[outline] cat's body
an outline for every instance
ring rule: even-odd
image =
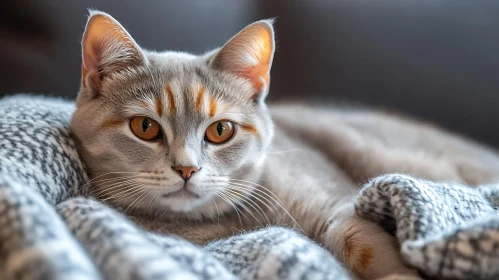
[[[373,278],[395,273],[415,274],[402,264],[394,238],[373,223],[355,218],[352,203],[362,183],[370,178],[386,173],[400,172],[435,180],[452,180],[471,184],[488,183],[499,179],[499,156],[493,151],[430,126],[384,113],[356,109],[318,108],[296,105],[265,106],[263,100],[267,92],[274,46],[271,26],[265,22],[258,22],[246,28],[221,49],[200,57],[176,53],[154,53],[141,50],[118,23],[107,15],[96,12],[89,21],[83,42],[84,56],[82,87],[72,125],[76,140],[94,183],[92,194],[125,209],[136,222],[153,231],[177,234],[194,242],[202,243],[266,225],[279,225],[293,227],[326,246],[360,277]],[[227,131],[234,133],[223,139]]]
[[[352,203],[361,186],[367,179],[388,173],[406,173],[433,180],[449,180],[473,185],[499,181],[499,157],[496,152],[471,141],[443,131],[433,126],[382,112],[352,109],[325,109],[296,105],[269,106],[275,125],[275,134],[259,178],[252,181],[260,185],[258,194],[250,198],[251,202],[246,205],[255,217],[246,213],[242,225],[236,212],[232,212],[224,216],[191,223],[179,218],[177,213],[170,216],[164,213],[158,218],[149,214],[136,213],[132,218],[149,230],[166,233],[174,233],[194,242],[201,244],[269,224],[294,227],[311,238],[323,243],[337,254],[342,254],[347,246],[354,247],[342,259],[350,258],[351,266],[358,264],[357,273],[370,276],[369,272],[361,272],[375,259],[370,250],[380,243],[377,266],[388,272],[411,273],[400,268],[400,263],[396,261],[396,245],[394,240],[378,226],[365,221],[349,222],[353,214]],[[344,236],[357,236],[361,239],[348,244]],[[277,203],[269,197],[276,198],[283,208]],[[283,207],[295,220],[291,220]],[[266,216],[270,219],[270,223],[266,222]]]

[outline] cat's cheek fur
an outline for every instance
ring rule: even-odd
[[[147,143],[131,135],[126,135],[123,133],[115,133],[109,139],[110,143],[113,143],[116,150],[115,153],[120,155],[127,161],[131,163],[136,166],[141,166],[153,162],[158,159],[161,158],[160,154],[167,154],[167,151],[162,147],[161,143],[155,142]],[[152,171],[149,167],[143,171],[145,171],[148,169]]]
[[[246,140],[242,139],[235,142],[225,147],[218,147],[214,148],[212,152],[210,157],[212,164],[218,167],[218,169],[223,169],[226,173],[231,172],[236,169],[245,164],[246,159],[250,152],[251,144]]]

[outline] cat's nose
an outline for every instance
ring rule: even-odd
[[[199,169],[193,166],[176,166],[172,168],[186,181],[196,172],[199,170]]]

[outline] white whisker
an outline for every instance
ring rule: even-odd
[[[116,200],[119,199],[124,199],[132,196],[141,191],[142,191],[142,189],[143,185],[136,185],[131,188],[128,188],[123,190],[119,190],[111,195],[111,196],[101,200],[101,201],[105,202],[104,201],[112,199]]]
[[[89,194],[94,197],[98,198],[102,195],[111,190],[118,188],[125,187],[130,184],[135,180],[131,179],[126,179],[128,180],[125,180],[117,182],[113,182],[109,183],[109,185],[104,184],[99,186],[100,189],[97,189],[90,192]]]
[[[140,189],[138,190],[142,191],[140,195],[131,203],[124,209],[123,213],[126,214],[129,208],[130,209],[131,209],[135,203],[139,200],[140,202],[143,198],[143,197],[147,196],[150,193],[148,192],[144,189]],[[140,201],[139,199],[140,197]],[[144,195],[145,193],[145,196]]]
[[[256,189],[252,189],[251,192],[251,194],[253,197],[254,198],[265,206],[274,213],[276,213],[277,210],[274,204],[274,207],[270,207],[269,204],[273,205],[273,203],[266,197],[258,192],[260,190]],[[235,183],[231,183],[229,186],[233,189],[239,189],[248,191],[248,189],[235,185],[233,184]]]
[[[217,219],[219,225],[220,222],[220,213],[216,202],[214,198],[212,196],[211,199],[213,202],[215,206],[217,213]]]
[[[244,182],[258,186],[264,189],[269,192],[272,196],[267,194],[262,191],[260,190],[262,194],[266,194],[268,198],[273,200],[276,205],[280,207],[291,220],[303,233],[304,231],[301,227],[288,211],[287,211],[278,197],[271,191],[267,188],[259,184],[247,181],[235,179],[229,179],[232,181],[237,181]],[[242,187],[250,188],[250,186],[244,185],[240,183],[232,183]],[[253,187],[251,187],[252,189],[257,190],[257,188]]]
[[[266,154],[274,154],[272,155],[286,153],[291,152],[304,150],[300,148],[295,148],[291,149],[278,151],[270,151]]]
[[[239,205],[247,212],[259,223],[261,223],[260,222],[252,212],[245,206],[243,202],[236,198],[241,198],[231,193],[227,192],[229,190],[225,190],[224,193],[226,196],[233,199],[233,201]]]
[[[239,196],[242,200],[243,198],[243,203],[247,202],[249,206],[251,206],[260,216],[266,220],[267,224],[271,224],[270,220],[261,207],[256,203],[247,197],[242,196],[242,194],[238,193],[231,189],[229,189],[226,191],[233,193],[233,194]],[[259,219],[258,222],[260,223]]]
[[[243,222],[240,215],[240,212],[237,208],[229,199],[225,197],[223,193],[217,193],[219,194],[215,194],[227,203],[231,205],[234,209],[235,210],[240,222],[241,226],[243,226]],[[244,213],[241,213],[242,214],[244,215]]]

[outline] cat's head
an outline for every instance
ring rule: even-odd
[[[109,15],[101,12],[91,12],[82,41],[83,54],[81,87],[77,101],[77,109],[72,120],[72,129],[77,145],[92,178],[92,194],[121,206],[153,211],[157,213],[167,211],[183,215],[195,212],[206,216],[229,209],[231,204],[248,194],[251,188],[244,182],[254,179],[264,158],[273,134],[272,124],[264,100],[269,89],[270,71],[275,46],[272,21],[263,20],[249,25],[231,39],[221,48],[199,56],[177,52],[153,52],[142,49],[119,23]]]

